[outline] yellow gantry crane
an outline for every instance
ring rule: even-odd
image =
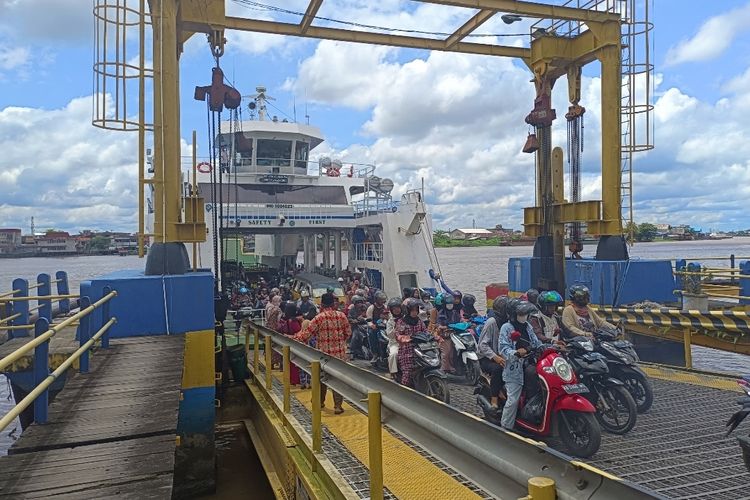
[[[438,39],[316,26],[314,22],[324,0],[311,0],[299,23],[291,23],[227,16],[224,0],[148,0],[148,11],[144,0],[118,0],[96,0],[94,15],[112,26],[119,26],[123,33],[134,27],[140,27],[140,66],[132,65],[118,50],[117,57],[122,62],[100,66],[104,81],[117,68],[123,79],[137,77],[139,81],[139,122],[134,125],[125,111],[119,120],[95,119],[94,125],[127,129],[139,129],[141,183],[153,183],[155,226],[149,260],[158,258],[165,247],[205,241],[204,203],[194,189],[191,196],[184,197],[181,177],[180,136],[179,61],[185,42],[198,33],[206,34],[216,56],[223,54],[226,30],[234,30],[490,56],[519,58],[529,67],[537,94],[533,108],[526,121],[536,129],[539,145],[536,151],[537,181],[536,206],[524,209],[525,232],[540,239],[534,256],[542,257],[542,279],[549,289],[562,286],[564,261],[563,240],[565,223],[586,223],[589,233],[601,236],[597,257],[612,259],[627,259],[621,216],[621,63],[623,14],[615,8],[601,8],[602,4],[621,4],[633,0],[590,0],[584,8],[511,0],[416,0],[426,3],[466,8],[468,20],[449,37]],[[567,76],[570,103],[577,106],[580,99],[581,67],[598,60],[601,66],[601,200],[567,202],[563,195],[562,149],[551,149],[551,127],[555,113],[551,106],[551,92],[558,77]],[[553,30],[535,29],[528,48],[465,41],[467,36],[495,15],[509,15],[576,24],[576,29],[561,37]],[[150,127],[144,122],[145,79],[153,75],[153,179],[144,179],[144,135]],[[153,70],[149,73],[144,64],[144,33],[151,25]],[[144,237],[142,214],[139,232]],[[106,94],[106,89],[99,89],[99,94]],[[177,267],[168,272],[180,272]]]

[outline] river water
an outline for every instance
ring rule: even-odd
[[[484,303],[484,286],[489,283],[508,281],[507,264],[510,257],[529,256],[533,250],[531,246],[507,247],[439,248],[437,253],[444,278],[450,286],[475,295],[480,305]],[[68,274],[71,293],[77,293],[80,282],[92,277],[123,269],[142,269],[145,262],[136,256],[93,256],[81,257],[0,259],[0,293],[10,290],[12,279],[23,276],[33,283],[37,274],[46,273],[53,275],[56,271],[65,270]],[[730,240],[638,243],[631,250],[631,258],[661,258],[666,259],[720,257],[727,257],[731,254],[750,260],[750,238],[735,238]],[[694,347],[693,357],[696,368],[734,372],[750,373],[750,357]],[[4,415],[13,405],[8,382],[0,375],[0,415]],[[17,422],[0,434],[0,455],[20,433],[20,426]],[[729,260],[709,262],[712,267],[729,267]],[[587,257],[595,252],[595,244],[589,244],[582,254]]]

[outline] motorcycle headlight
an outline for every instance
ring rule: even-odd
[[[553,367],[558,376],[565,382],[570,382],[574,379],[574,374],[571,366],[565,359],[561,357],[557,357],[553,362]]]

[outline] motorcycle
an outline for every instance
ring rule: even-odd
[[[447,382],[447,375],[440,369],[441,361],[438,343],[432,335],[426,332],[420,332],[412,336],[411,341],[415,354],[415,358],[411,376],[411,386],[418,391],[442,402],[450,405],[450,394]],[[398,380],[401,380],[401,374],[399,370]]]
[[[607,329],[601,329],[594,333],[595,342],[595,351],[603,355],[606,359],[610,373],[613,377],[622,381],[636,403],[637,413],[645,413],[651,408],[653,401],[653,385],[645,373],[637,364],[639,358],[632,344],[625,340],[618,340],[619,331]]]
[[[729,428],[725,436],[728,437],[750,413],[750,375],[745,375],[742,379],[737,381],[743,390],[747,395],[738,399],[737,402],[741,407],[729,420],[725,425]],[[746,437],[738,437],[739,442],[743,458],[746,467],[750,472],[750,434]]]
[[[572,454],[582,457],[590,457],[598,450],[601,442],[601,428],[595,417],[596,409],[583,395],[589,391],[586,385],[578,382],[571,366],[558,352],[557,348],[545,344],[530,351],[526,358],[525,363],[535,363],[538,382],[533,395],[530,386],[536,385],[527,380],[519,403],[516,426],[537,436],[544,437],[557,433],[565,445]],[[487,420],[496,424],[500,424],[501,414],[490,404],[490,388],[488,379],[482,375],[479,385],[474,392]]]
[[[456,375],[464,376],[469,384],[475,385],[478,382],[481,372],[477,351],[478,347],[473,331],[471,323],[465,322],[447,325],[450,332],[448,340],[452,342],[454,347],[451,352],[451,365],[456,369]]]
[[[593,352],[594,348],[593,342],[586,337],[580,336],[567,340],[567,347],[568,351],[566,357],[572,366],[581,383],[585,384],[590,391],[584,396],[597,408],[596,417],[601,427],[608,432],[621,435],[630,431],[636,423],[637,417],[637,411],[636,404],[623,382],[610,376],[606,360],[602,354]]]
[[[389,340],[386,334],[386,326],[384,320],[378,320],[376,324],[377,328],[377,333],[378,345],[373,347],[373,351],[375,356],[371,362],[371,365],[376,369],[382,371],[388,371],[388,346]]]
[[[350,351],[352,358],[370,361],[372,357],[372,350],[369,344],[368,328],[364,319],[360,319],[356,325],[352,325],[352,336],[350,340]]]

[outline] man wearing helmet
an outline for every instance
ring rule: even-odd
[[[376,348],[378,344],[378,332],[377,321],[381,319],[386,311],[386,303],[387,297],[385,293],[381,291],[376,291],[373,296],[374,302],[366,309],[365,317],[368,328],[368,335],[371,351],[373,354],[373,362],[375,362],[379,359],[378,352]]]
[[[506,306],[509,299],[505,296],[501,296],[494,299],[492,306],[493,315],[485,323],[481,331],[478,343],[478,351],[480,366],[483,371],[490,375],[491,404],[497,409],[499,396],[503,385],[502,376],[505,359],[498,354],[499,336],[501,326],[507,321]]]
[[[398,369],[398,358],[399,346],[395,333],[397,321],[402,318],[403,314],[402,299],[395,297],[388,301],[387,307],[390,314],[386,324],[386,335],[389,339],[388,346],[388,362],[389,372],[392,378],[396,381]]]
[[[503,410],[501,422],[502,427],[511,431],[515,425],[517,409],[521,393],[524,385],[525,375],[524,357],[533,349],[541,345],[528,321],[528,317],[536,309],[530,302],[513,299],[507,305],[509,320],[501,327],[498,345],[498,352],[506,361],[506,365],[503,371],[503,379],[506,388],[507,398]],[[529,372],[528,376],[529,380],[536,376],[535,367],[530,364],[527,368]]]
[[[408,298],[404,305],[404,316],[397,320],[395,327],[395,337],[399,344],[398,359],[398,364],[401,370],[401,383],[405,385],[411,385],[411,375],[413,370],[415,354],[413,345],[411,343],[411,337],[420,332],[426,332],[426,328],[423,322],[419,318],[419,314],[420,300],[413,298]]]
[[[616,327],[599,316],[589,305],[590,299],[590,293],[588,288],[582,285],[572,285],[569,290],[569,297],[572,303],[563,309],[562,320],[565,334],[570,337],[581,336],[591,337],[599,328],[605,327],[615,329]]]
[[[306,290],[302,290],[300,293],[300,299],[297,305],[299,309],[301,315],[305,318],[310,318],[314,317],[313,310],[317,314],[317,309],[314,303],[310,298],[310,293]]]
[[[542,292],[537,299],[537,307],[539,311],[530,316],[529,321],[537,337],[542,342],[549,342],[554,337],[559,336],[560,330],[560,317],[557,312],[557,308],[564,302],[562,298],[558,292],[553,290]]]
[[[447,325],[462,322],[463,318],[462,313],[462,295],[460,291],[456,290],[450,295],[444,295],[445,301],[443,305],[438,311],[437,321],[438,327],[438,332],[442,340],[440,343],[442,367],[440,368],[447,373],[454,373],[455,370],[451,363],[453,351],[453,344],[447,331]]]

